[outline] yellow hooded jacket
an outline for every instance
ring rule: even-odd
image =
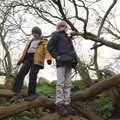
[[[52,60],[52,57],[47,50],[47,46],[48,40],[44,39],[45,40],[41,40],[35,52],[34,57],[34,64],[44,66],[44,62],[45,58],[47,60]],[[19,60],[17,64],[19,65],[24,62],[27,52],[28,49],[32,41],[33,40],[28,40],[25,47],[22,55]]]

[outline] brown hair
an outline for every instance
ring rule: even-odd
[[[40,28],[36,26],[32,28],[31,33],[34,34],[35,33],[40,35],[41,37],[42,32]]]

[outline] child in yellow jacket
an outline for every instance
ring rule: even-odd
[[[38,27],[33,27],[32,32],[31,30],[33,38],[30,40],[28,40],[22,55],[20,59],[17,64],[17,65],[21,65],[19,64],[23,63],[21,68],[18,73],[15,80],[12,91],[14,92],[14,96],[12,97],[11,102],[13,102],[18,99],[19,99],[20,95],[19,94],[24,81],[25,76],[30,72],[29,74],[29,78],[28,93],[28,97],[27,95],[26,100],[32,100],[36,98],[37,97],[36,94],[36,89],[35,91],[36,87],[37,75],[39,71],[39,70],[44,68],[44,63],[45,59],[47,59],[47,63],[50,64],[51,64],[52,57],[51,57],[46,48],[48,41],[44,39],[41,38],[42,33],[40,28]]]

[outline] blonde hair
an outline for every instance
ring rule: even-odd
[[[57,31],[65,31],[67,27],[67,22],[63,21],[61,21],[56,24]]]

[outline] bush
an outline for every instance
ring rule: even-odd
[[[52,81],[50,84],[51,87],[54,88],[56,87],[56,81]]]
[[[112,101],[109,95],[110,94],[103,92],[105,93],[103,93],[99,95],[99,99],[96,99],[96,102],[98,106],[101,113],[104,117],[105,118],[110,118],[112,116],[112,112],[114,108],[113,107]]]
[[[0,84],[0,89],[7,89],[4,84]]]
[[[84,90],[86,87],[85,83],[81,80],[74,80],[76,81],[72,81],[72,91]]]
[[[53,98],[55,96],[53,90],[53,88],[49,82],[50,81],[44,80],[40,80],[37,86],[36,91],[41,93],[45,95],[50,98]]]
[[[39,79],[38,86],[43,85],[50,85],[49,81],[44,79],[40,80]]]

